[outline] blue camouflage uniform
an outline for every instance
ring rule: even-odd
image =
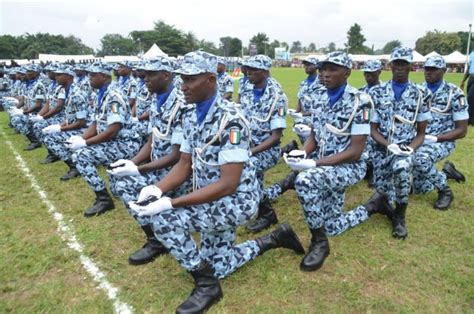
[[[180,146],[183,140],[183,129],[192,112],[193,106],[186,104],[183,97],[182,92],[173,85],[170,90],[161,95],[153,94],[147,133],[152,137],[152,149],[150,157],[151,161],[160,159],[170,154],[174,145]],[[153,184],[164,178],[172,167],[169,167],[139,175],[133,176],[119,176],[109,175],[111,191],[122,199],[126,207],[129,208],[128,203],[132,201],[136,201],[141,190],[145,186]],[[173,68],[166,58],[159,58],[144,66],[144,70],[155,71],[164,71],[173,72]],[[171,194],[173,196],[178,196],[189,192],[191,188],[191,182],[184,184]],[[129,211],[142,226],[149,223],[149,216],[140,217]],[[153,128],[157,129],[153,133]]]
[[[78,171],[93,190],[97,192],[105,189],[105,183],[98,173],[97,165],[106,165],[118,159],[129,159],[140,149],[140,141],[137,134],[131,131],[131,119],[130,108],[123,98],[121,91],[114,88],[109,85],[104,87],[99,91],[94,112],[93,124],[94,123],[98,134],[105,131],[111,125],[117,123],[121,123],[121,128],[115,138],[111,140],[79,149],[73,153],[72,158],[76,165]],[[99,73],[106,73],[111,76],[111,72],[108,67],[104,65],[90,68],[89,71]]]
[[[157,239],[166,246],[182,267],[190,271],[195,270],[203,261],[207,261],[214,271],[214,275],[219,278],[225,277],[259,254],[260,249],[256,241],[248,241],[235,246],[236,227],[247,222],[257,212],[258,194],[258,184],[255,178],[255,169],[249,160],[250,132],[245,121],[233,103],[222,100],[217,94],[204,104],[211,105],[200,124],[197,115],[193,115],[184,132],[184,139],[181,146],[181,153],[192,155],[194,184],[196,189],[208,186],[220,178],[220,166],[230,163],[243,163],[244,167],[236,193],[211,202],[164,211],[152,216],[154,232]],[[187,53],[178,73],[192,75],[208,72],[216,74],[217,62],[215,57],[202,51]],[[199,250],[192,236],[192,232],[200,232],[201,245]]]
[[[423,86],[408,82],[398,97],[394,92],[394,81],[389,81],[384,87],[382,93],[374,94],[371,95],[375,108],[374,113],[371,119],[371,123],[376,123],[380,134],[391,144],[399,144],[409,145],[416,136],[416,123],[430,120],[431,116],[428,105],[430,94]],[[374,145],[373,157],[372,160],[374,167],[374,183],[376,190],[386,195],[391,203],[395,202],[401,204],[407,204],[411,185],[411,176],[413,164],[413,154],[408,156],[401,156],[393,154],[384,147],[380,145]],[[412,54],[411,50],[400,47],[393,50],[391,61],[399,59],[411,62],[412,58]]]
[[[286,115],[288,106],[288,102],[287,98],[278,82],[269,76],[263,91],[257,91],[253,85],[253,89],[247,89],[242,92],[240,99],[240,106],[245,117],[249,122],[252,133],[251,136],[252,146],[257,146],[269,138],[273,130],[286,128]],[[278,144],[265,151],[263,151],[251,156],[252,163],[256,166],[257,175],[260,185],[261,190],[263,193],[263,175],[265,171],[275,166],[280,157],[280,145]],[[246,60],[245,65],[252,68],[269,70],[271,66],[271,59],[266,56],[261,55],[257,55]]]
[[[75,82],[69,87],[69,91],[66,96],[64,111],[65,112],[64,119],[61,123],[65,125],[69,125],[81,120],[86,120],[87,124],[90,124],[90,120],[92,108],[88,102],[87,96],[81,88]],[[44,135],[43,141],[47,148],[64,161],[71,161],[72,155],[72,151],[65,146],[65,141],[74,135],[81,135],[87,126],[86,125],[79,129],[58,132]]]
[[[146,113],[150,111],[150,108],[153,101],[151,93],[150,94],[146,85],[144,78],[137,78],[137,84],[130,97],[132,99],[136,99],[135,105],[136,111],[136,119],[134,119],[132,128],[139,134],[141,138],[146,139],[149,134],[148,129],[149,119],[142,120],[138,120],[138,116],[139,117]],[[139,65],[137,69],[142,69],[144,65]]]
[[[320,82],[318,74],[308,76],[308,77],[300,83],[299,88],[297,95],[297,99],[300,101],[303,113],[307,113],[312,111],[313,98],[320,89],[324,88]],[[304,117],[295,118],[294,124],[300,124],[311,125],[312,121],[311,116],[302,116]],[[309,56],[304,59],[304,61],[313,64],[317,66],[319,61],[316,57]],[[306,141],[306,138],[298,134],[298,136],[302,144]]]
[[[332,166],[318,166],[304,170],[298,174],[295,183],[295,188],[299,199],[303,207],[305,217],[310,229],[316,229],[324,227],[328,235],[335,236],[350,228],[355,226],[368,219],[368,213],[364,206],[359,206],[347,212],[343,211],[346,188],[354,185],[364,177],[366,168],[364,161],[366,157],[363,153],[360,160]],[[371,106],[368,97],[349,85],[343,85],[339,88],[344,91],[332,106],[328,93],[321,93],[319,98],[314,100],[319,103],[313,105],[312,127],[317,147],[311,158],[319,159],[340,153],[348,149],[351,144],[351,136],[358,135],[370,135],[369,116]],[[348,68],[352,68],[352,60],[343,52],[333,52],[323,61],[337,64]]]
[[[41,101],[42,107],[47,98],[47,92],[46,88],[41,79],[38,77],[26,82],[24,94],[25,103],[23,109],[29,109],[35,106],[36,101]],[[34,112],[32,113],[13,116],[11,120],[12,125],[21,133],[25,135],[31,135],[33,130],[30,129],[29,117],[37,114]],[[30,65],[26,67],[26,71],[30,71],[39,72],[40,70],[38,66],[34,65]]]
[[[445,81],[441,81],[433,88],[437,88],[434,92],[429,104],[432,119],[427,127],[426,134],[436,136],[454,130],[456,121],[468,120],[469,116],[468,111],[468,106],[463,91],[453,84]],[[434,143],[424,144],[416,150],[414,158],[413,173],[413,187],[415,193],[426,193],[436,189],[441,190],[447,187],[447,180],[446,176],[443,172],[436,169],[435,164],[450,155],[455,148],[456,145],[454,141],[443,141]],[[436,56],[427,59],[424,65],[426,67],[446,68],[446,63],[442,57]],[[426,81],[423,85],[426,89],[430,89]]]
[[[234,82],[232,78],[228,73],[224,71],[223,73],[218,73],[217,77],[218,91],[221,97],[222,97],[227,93],[233,93],[234,89]],[[225,61],[223,58],[219,58],[219,63],[224,64],[225,66]]]

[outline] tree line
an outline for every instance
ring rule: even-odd
[[[244,46],[239,38],[229,36],[221,37],[218,44],[204,39],[199,39],[191,32],[185,32],[160,20],[154,23],[153,29],[144,31],[134,30],[125,37],[120,34],[107,34],[101,38],[101,48],[96,51],[84,44],[81,39],[73,35],[67,36],[46,33],[26,34],[19,36],[4,35],[0,36],[0,59],[36,59],[40,53],[72,55],[93,54],[98,56],[113,55],[136,55],[146,51],[155,43],[168,54],[173,56],[180,55],[198,49],[203,49],[209,52],[223,56],[239,56],[249,54],[249,46]],[[265,33],[259,32],[251,38],[250,42],[259,54],[265,54],[273,58],[275,48],[284,47],[292,53],[325,53],[337,50],[343,50],[355,54],[388,54],[394,48],[403,44],[398,38],[387,42],[381,50],[366,46],[366,39],[359,24],[355,23],[347,32],[347,41],[343,47],[337,47],[333,41],[326,46],[318,48],[315,43],[310,43],[305,47],[299,39],[290,44],[276,39],[271,40]],[[443,55],[448,54],[456,50],[465,53],[468,36],[468,32],[446,32],[434,30],[417,39],[415,50],[424,55],[434,50]],[[474,50],[473,44],[470,51]]]

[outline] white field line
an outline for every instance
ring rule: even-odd
[[[133,308],[126,303],[120,301],[118,297],[118,289],[110,284],[105,275],[98,267],[91,258],[88,257],[83,254],[83,247],[78,241],[74,233],[64,220],[63,216],[48,199],[45,191],[41,189],[22,157],[20,155],[14,148],[12,144],[6,137],[5,132],[0,132],[5,139],[7,144],[18,162],[18,167],[31,182],[31,187],[39,194],[41,199],[48,209],[48,211],[56,221],[58,225],[58,233],[62,240],[65,241],[69,248],[79,253],[80,261],[85,269],[102,290],[106,293],[108,298],[113,302],[115,313],[127,314],[133,312]]]

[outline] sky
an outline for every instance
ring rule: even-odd
[[[26,33],[48,32],[54,34],[73,35],[82,39],[83,43],[95,49],[100,49],[100,40],[106,33],[118,33],[126,37],[132,30],[151,30],[155,21],[162,20],[185,32],[192,31],[198,39],[206,39],[218,44],[220,37],[230,36],[240,38],[244,45],[248,45],[249,39],[258,32],[264,32],[272,40],[286,41],[290,46],[292,42],[299,40],[305,46],[315,42],[317,48],[324,47],[334,41],[337,47],[343,47],[347,39],[347,32],[354,23],[361,25],[363,34],[366,39],[365,45],[381,48],[390,40],[400,40],[404,46],[414,47],[416,40],[428,31],[436,29],[442,31],[452,32],[469,30],[469,24],[474,21],[474,1],[462,0],[407,0],[389,1],[385,0],[373,1],[364,0],[340,1],[297,0],[285,1],[266,1],[244,0],[228,2],[221,0],[173,0],[169,1],[157,0],[97,0],[93,1],[89,0],[46,0],[14,1],[0,0],[0,35],[20,35]]]

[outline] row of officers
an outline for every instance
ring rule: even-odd
[[[322,60],[309,57],[303,62],[307,77],[300,85],[296,110],[288,109],[288,101],[280,84],[270,76],[271,59],[260,54],[244,60],[236,103],[232,102],[233,80],[226,74],[224,60],[203,51],[189,52],[180,62],[164,57],[148,60],[135,66],[136,79],[132,77],[133,66],[126,62],[118,63],[118,80],[112,81],[113,67],[100,63],[89,66],[51,65],[47,69],[49,82],[42,78],[41,69],[35,65],[9,70],[9,89],[3,91],[1,104],[9,114],[11,126],[31,140],[28,150],[44,145],[49,153],[43,164],[63,160],[70,168],[61,180],[66,181],[81,175],[96,195],[93,205],[83,213],[87,218],[99,215],[115,208],[111,194],[118,196],[146,235],[146,244],[128,257],[131,265],[139,265],[151,262],[160,255],[171,254],[194,278],[195,286],[189,298],[177,308],[177,313],[200,313],[223,297],[219,281],[269,249],[286,248],[304,256],[300,265],[301,271],[315,271],[322,266],[330,251],[328,237],[338,235],[377,214],[385,215],[391,222],[393,238],[405,239],[408,234],[405,219],[410,193],[427,193],[436,189],[439,196],[433,208],[447,211],[454,197],[447,180],[465,181],[464,176],[448,161],[440,172],[434,165],[454,151],[457,140],[467,134],[468,108],[462,90],[442,79],[447,67],[442,57],[430,57],[424,65],[426,82],[420,85],[410,82],[409,75],[413,54],[410,48],[396,47],[391,55],[392,80],[380,83],[381,63],[368,60],[363,69],[367,84],[359,90],[347,84],[353,63],[346,53],[337,51],[329,54]],[[289,224],[285,222],[266,235],[236,245],[236,229],[244,224],[250,232],[259,232],[279,222],[271,202],[290,189],[296,190],[312,240],[306,250]],[[346,189],[360,182],[367,176],[375,192],[365,203],[347,211],[343,210]],[[264,172],[278,164],[281,156],[290,169],[284,180],[267,187],[263,185]],[[288,115],[294,119],[293,129],[303,146],[294,141],[284,147],[279,147]],[[98,171],[99,165],[107,166],[110,194]],[[199,247],[191,235],[196,232],[200,234]]]

